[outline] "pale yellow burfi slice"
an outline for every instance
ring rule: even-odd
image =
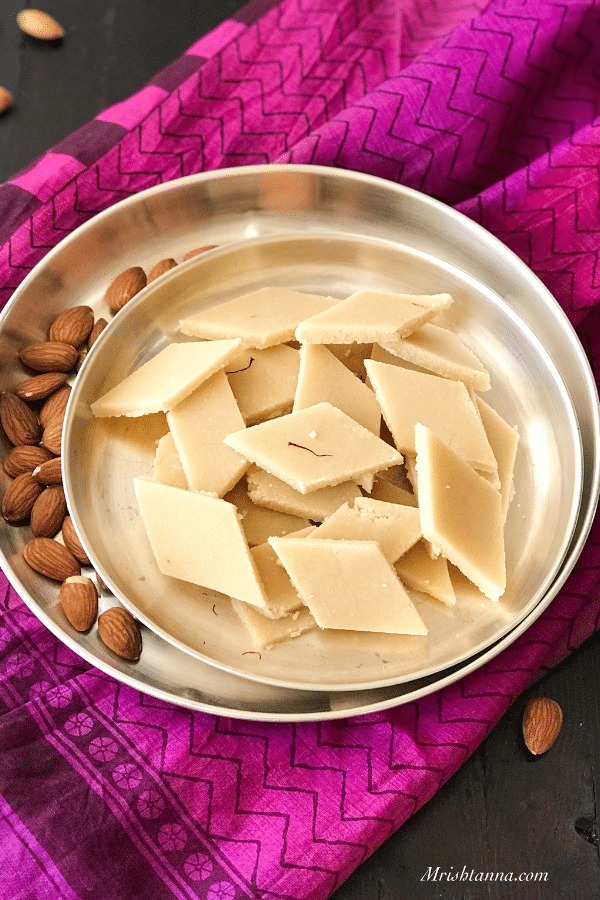
[[[293,340],[298,323],[336,304],[340,301],[327,296],[305,293],[279,287],[266,287],[235,298],[180,321],[180,330],[185,334],[207,339],[241,338],[245,346],[262,348]]]
[[[408,369],[413,371],[426,372],[427,370],[419,366],[397,356],[385,349],[383,345],[379,344],[373,344],[371,354],[369,358],[379,362],[385,363]],[[370,384],[369,380],[367,375],[366,383]]]
[[[363,475],[372,473],[403,461],[401,454],[331,404],[324,402],[233,433],[224,438],[226,443],[249,460],[302,493],[308,493],[320,488],[358,479]]]
[[[462,458],[476,469],[493,472],[498,468],[478,412],[469,395],[468,389],[463,383],[426,373],[417,372],[367,359],[366,364],[370,380],[379,401],[386,422],[392,434],[397,448],[404,454],[415,456],[414,434],[415,423],[421,423],[430,428]]]
[[[330,344],[326,345],[328,350],[356,375],[364,381],[366,373],[363,361],[371,356],[373,345],[369,343],[364,344],[358,343],[350,344]]]
[[[447,560],[442,556],[432,557],[421,541],[406,552],[395,564],[395,569],[401,580],[407,587],[429,595],[449,606],[453,606],[457,603],[454,588],[449,573]]]
[[[293,407],[295,411],[326,401],[340,409],[378,437],[380,432],[381,410],[375,394],[333,354],[324,345],[314,344],[303,344],[300,350],[300,364],[297,387]]]
[[[268,599],[253,559],[235,506],[223,500],[200,493],[163,485],[139,477],[134,479],[135,492],[146,532],[159,569],[163,574],[209,588],[262,608],[268,606]]]
[[[242,518],[243,529],[250,547],[262,544],[272,535],[280,536],[300,531],[310,526],[309,519],[271,509],[253,503],[248,494],[246,479],[242,478],[224,497],[225,500],[234,504]]]
[[[310,539],[361,540],[377,541],[386,559],[393,563],[409,550],[422,536],[419,512],[416,508],[389,503],[363,497],[357,499],[352,508],[346,503],[324,521],[315,531],[310,533]]]
[[[279,618],[301,608],[304,604],[272,546],[267,542],[250,549],[268,598],[268,607],[264,610],[264,614],[272,618]],[[309,528],[307,532],[311,533],[313,529]]]
[[[302,342],[325,344],[377,343],[392,342],[407,336],[452,304],[451,294],[423,295],[396,294],[362,289],[330,308],[300,322],[296,330],[296,339]]]
[[[483,592],[490,600],[498,600],[506,588],[506,575],[504,541],[504,521],[500,493],[463,461],[427,427],[417,424],[415,438],[419,487],[419,505],[423,534],[435,550],[440,552]]]
[[[455,332],[440,327],[429,322],[409,336],[399,341],[383,344],[383,349],[404,360],[441,376],[461,381],[475,390],[486,391],[490,388],[490,376],[480,361],[464,343]]]
[[[224,371],[218,371],[167,414],[167,419],[190,489],[214,493],[221,497],[235,485],[248,468],[247,460],[223,443],[223,438],[233,430],[245,427],[244,422]]]
[[[186,489],[188,488],[187,479],[171,433],[169,432],[158,441],[154,460],[153,471],[153,480],[158,483]]]
[[[414,493],[381,477],[376,477],[372,489],[369,493],[371,498],[390,503],[398,504],[413,507],[418,507],[417,499]]]
[[[357,482],[345,482],[341,484],[318,489],[307,494],[303,494],[283,481],[253,465],[247,473],[248,493],[253,502],[259,506],[318,522],[322,521],[345,503],[351,504],[355,499],[362,496]]]
[[[204,381],[228,363],[240,351],[241,343],[239,339],[221,341],[176,343],[169,344],[150,360],[132,373],[91,405],[92,414],[97,417],[124,416],[134,417],[162,411],[167,412],[188,396]]]
[[[269,650],[282,643],[298,637],[302,634],[317,627],[315,620],[307,607],[303,607],[280,618],[271,618],[258,608],[236,600],[232,600],[232,606],[247,630],[254,649],[258,651]]]
[[[298,592],[321,628],[420,635],[426,635],[427,629],[390,563],[386,559],[379,545],[373,541],[315,540],[308,538],[271,538],[270,542],[279,556]]]
[[[476,397],[476,403],[489,441],[497,461],[503,515],[505,521],[511,500],[514,495],[514,468],[519,438],[518,430],[507,423],[499,414],[480,397]]]
[[[226,373],[234,395],[246,425],[251,425],[291,411],[297,386],[300,358],[298,350],[283,344],[260,350],[256,349],[245,352]]]

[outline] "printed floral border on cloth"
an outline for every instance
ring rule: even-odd
[[[287,162],[328,165],[375,174],[430,194],[478,221],[513,249],[549,287],[573,323],[597,372],[600,349],[597,264],[600,206],[598,193],[600,88],[594,47],[600,45],[600,4],[588,1],[557,5],[540,0],[447,5],[423,0],[282,0],[278,3],[260,0],[201,39],[135,95],[103,113],[0,187],[0,300],[5,303],[30,269],[60,240],[99,211],[140,190],[190,173],[245,164]],[[515,644],[475,673],[423,699],[390,710],[343,720],[294,724],[249,722],[185,710],[145,695],[87,665],[38,622],[3,576],[0,628],[0,849],[3,897],[119,900],[132,896],[167,898],[323,900],[456,771],[525,688],[587,638],[599,626],[598,529],[596,524],[575,570],[549,609]]]

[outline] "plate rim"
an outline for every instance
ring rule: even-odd
[[[183,183],[187,185],[233,176],[252,176],[273,171],[299,172],[313,176],[339,177],[382,185],[388,191],[418,196],[424,203],[443,209],[447,215],[458,218],[462,225],[484,239],[486,243],[501,247],[503,253],[513,256],[520,271],[540,289],[552,303],[556,312],[563,320],[581,353],[582,367],[588,392],[598,397],[597,387],[587,359],[574,329],[560,305],[540,280],[515,253],[490,232],[460,212],[418,191],[369,174],[323,166],[283,164],[238,167],[194,174],[152,187],[119,201],[94,215],[75,229],[42,257],[16,289],[0,315],[0,328],[22,295],[44,267],[67,246],[78,240],[83,232],[108,218],[124,206],[134,205],[146,196],[169,191]],[[536,608],[514,629],[520,633],[527,628],[551,601],[570,572],[586,542],[595,514],[600,486],[600,470],[594,457],[591,472],[586,472],[591,502],[587,505],[583,519],[579,518],[577,532],[563,560],[563,567],[551,589]],[[28,590],[13,573],[0,546],[7,577],[24,601],[59,639],[99,668],[105,670],[113,668],[81,646],[51,620],[31,597],[33,606],[27,603]],[[118,680],[132,683],[135,687],[155,696],[163,694],[116,669],[111,672]],[[166,699],[184,706],[190,706],[212,712],[223,712],[223,708],[202,704],[197,707],[191,701],[181,700],[168,693]],[[244,710],[239,712],[241,718],[273,718],[279,721],[286,717],[286,713],[254,714]],[[393,706],[414,699],[413,695],[381,701],[384,706]],[[598,435],[598,416],[596,407],[592,405],[594,423],[593,434]],[[519,636],[511,630],[499,643],[503,645]],[[435,684],[417,690],[417,694],[430,693],[437,689]],[[357,711],[341,711],[339,716],[356,715]],[[291,713],[291,720],[303,719],[303,714]],[[501,651],[502,645],[485,652],[495,654]],[[323,714],[308,713],[307,718],[322,718]],[[470,669],[471,663],[467,659],[464,670]],[[475,667],[485,662],[478,657]],[[461,678],[461,672],[448,678]],[[369,710],[381,707],[369,706]]]
[[[209,657],[169,633],[168,629],[151,621],[151,617],[124,593],[106,571],[88,535],[71,480],[71,468],[78,468],[70,445],[77,444],[81,435],[73,435],[72,427],[74,419],[78,418],[77,406],[86,387],[85,378],[79,378],[75,384],[66,410],[63,444],[63,481],[72,520],[83,544],[94,566],[119,600],[136,618],[169,643],[203,662],[240,677],[271,686],[316,692],[360,691],[384,688],[430,677],[485,651],[511,631],[543,600],[561,569],[572,539],[580,512],[583,474],[583,448],[576,413],[571,403],[567,407],[567,414],[578,437],[576,467],[574,478],[574,498],[569,510],[568,523],[560,553],[523,610],[501,626],[493,636],[466,650],[449,663],[424,666],[422,671],[401,675],[390,675],[377,681],[321,682],[298,683],[284,678],[251,671],[240,671],[225,661]],[[307,235],[284,234],[231,242],[181,264],[167,273],[165,279],[150,285],[134,297],[121,312],[126,333],[129,319],[134,319],[139,309],[143,309],[149,297],[159,291],[168,291],[169,285],[185,277],[187,272],[201,271],[210,259],[233,256],[242,249],[291,243],[333,239],[365,243],[365,239],[355,235],[341,236],[331,234]],[[519,323],[519,327],[547,358],[560,386],[568,397],[568,390],[549,353],[530,326],[509,306],[511,321]],[[100,359],[104,346],[115,340],[115,332],[105,328],[94,349]],[[387,243],[374,238],[367,238],[369,243]]]

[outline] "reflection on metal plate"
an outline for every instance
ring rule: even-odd
[[[105,315],[103,293],[115,274],[130,265],[151,266],[162,257],[178,257],[197,246],[216,244],[220,248],[175,269],[132,302],[104,334],[82,370],[68,419],[69,490],[77,523],[101,571],[151,630],[144,628],[144,654],[136,666],[120,661],[102,645],[95,632],[76,636],[57,607],[57,588],[28,570],[20,558],[25,529],[1,528],[0,545],[5,570],[30,607],[62,640],[98,667],[146,692],[198,709],[257,719],[328,718],[365,712],[413,699],[459,677],[507,645],[547,606],[575,563],[590,527],[598,495],[598,420],[595,388],[586,358],[562,311],[533,274],[495,238],[452,210],[420,194],[369,176],[321,168],[258,166],[193,176],[141,193],[96,216],[46,256],[15,293],[0,322],[0,356],[9,387],[24,376],[14,358],[21,345],[42,339],[53,316],[66,307],[86,302]],[[181,308],[221,302],[234,292],[272,283],[341,296],[361,286],[395,290],[449,290],[456,295],[454,324],[491,371],[493,388],[485,397],[521,432],[516,495],[508,525],[509,591],[500,605],[465,595],[455,616],[420,601],[434,640],[313,634],[260,657],[240,655],[247,646],[223,597],[212,612],[213,601],[185,588],[174,599],[171,587],[155,580],[131,491],[131,476],[149,465],[147,437],[131,421],[112,430],[90,419],[85,407],[101,384],[108,387],[173,336]],[[80,461],[92,475],[83,479],[77,472]],[[289,671],[303,673],[291,682]]]

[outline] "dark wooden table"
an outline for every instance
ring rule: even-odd
[[[435,797],[379,849],[334,895],[334,900],[556,900],[593,900],[600,897],[600,859],[596,805],[600,784],[600,637],[594,637],[517,701],[477,751]],[[194,41],[244,4],[236,0],[95,0],[49,0],[42,6],[67,28],[67,38],[59,45],[39,43],[21,34],[13,21],[20,4],[0,0],[0,83],[14,94],[14,106],[0,117],[0,181],[6,179],[106,107],[130,95]],[[521,735],[521,718],[526,701],[537,694],[552,697],[563,707],[564,725],[558,741],[546,755],[533,759],[525,749]],[[507,876],[511,871],[516,878],[522,873],[547,873],[546,879],[516,883],[475,880],[479,873]],[[578,821],[587,838],[575,828]]]

